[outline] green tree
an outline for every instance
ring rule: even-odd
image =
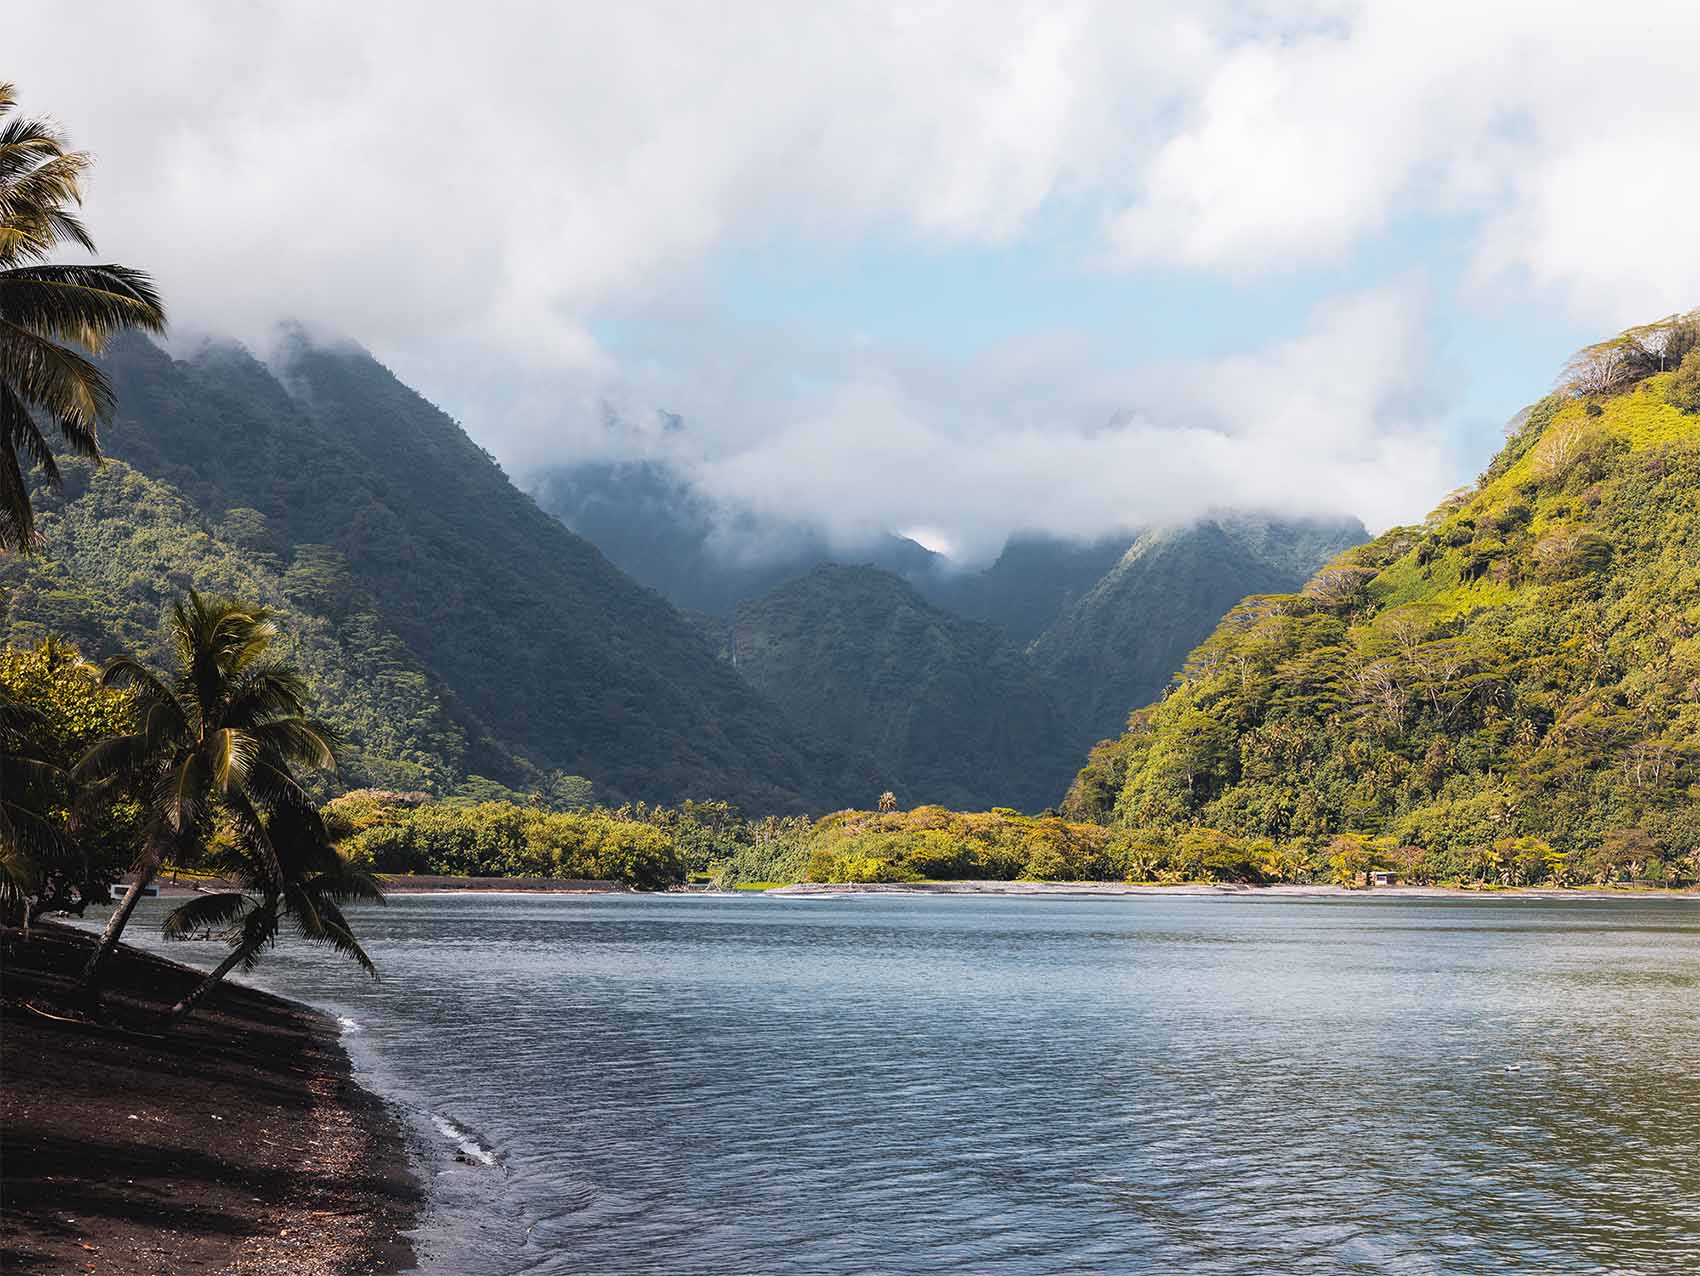
[[[383,902],[382,893],[374,877],[346,861],[331,842],[319,812],[305,803],[285,802],[267,818],[264,839],[240,836],[219,839],[205,864],[244,889],[200,895],[174,909],[165,919],[163,933],[168,940],[183,939],[205,930],[223,926],[232,951],[169,1012],[172,1024],[187,1016],[235,967],[250,971],[277,940],[282,919],[288,917],[303,940],[333,948],[375,976],[376,970],[339,906],[352,900]]]
[[[1674,375],[1667,390],[1667,401],[1684,412],[1700,415],[1700,346],[1686,354]]]
[[[14,86],[0,82],[0,550],[30,551],[38,539],[20,457],[27,456],[56,487],[61,477],[41,422],[52,421],[68,451],[99,460],[98,426],[114,407],[110,385],[86,353],[99,353],[114,334],[130,328],[164,331],[164,310],[147,274],[114,264],[53,264],[47,260],[59,246],[70,243],[93,254],[95,243],[73,208],[82,202],[82,178],[92,160],[86,153],[68,150],[65,138],[48,119],[14,114]]]
[[[69,856],[68,842],[50,814],[65,774],[38,755],[44,723],[40,712],[15,700],[0,685],[0,919],[29,925],[33,904],[52,868]]]
[[[70,769],[92,743],[127,727],[132,709],[129,695],[99,686],[98,671],[65,642],[49,637],[31,647],[0,649],[0,869],[0,914],[26,925],[50,909],[75,908],[79,913],[91,902],[107,899],[106,885],[133,853],[137,813],[133,803],[121,803],[73,823]]]
[[[116,792],[133,792],[144,802],[145,816],[133,882],[107,924],[82,977],[86,995],[97,996],[101,971],[146,887],[167,858],[180,861],[197,859],[221,822],[276,861],[263,815],[283,805],[309,802],[294,773],[295,767],[333,769],[336,761],[330,729],[306,717],[306,686],[295,668],[266,659],[276,631],[266,610],[229,599],[191,594],[173,606],[168,626],[178,669],[169,679],[130,658],[113,660],[102,675],[104,684],[133,687],[137,703],[135,729],[95,745],[77,766],[73,778],[90,786],[96,799]]]
[[[1372,872],[1391,867],[1391,846],[1387,840],[1347,833],[1335,836],[1326,847],[1335,884],[1350,888],[1370,888]]]

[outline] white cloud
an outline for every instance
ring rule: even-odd
[[[1123,265],[1174,265],[1259,274],[1341,259],[1367,238],[1413,216],[1459,216],[1474,239],[1475,275],[1479,287],[1537,286],[1592,323],[1625,325],[1700,299],[1700,237],[1691,232],[1700,199],[1700,167],[1688,162],[1700,127],[1700,7],[1687,0],[1653,0],[1616,10],[1589,3],[1370,0],[1316,13],[1309,29],[1257,33],[1205,60],[1177,124],[1141,171],[1136,194],[1108,222],[1112,246]]]
[[[824,331],[767,333],[732,324],[708,300],[716,261],[776,239],[832,253],[872,235],[932,251],[1062,240],[1097,268],[1260,275],[1340,262],[1411,217],[1449,217],[1479,296],[1561,306],[1593,325],[1615,326],[1700,302],[1700,167],[1689,161],[1700,122],[1700,5],[1652,0],[1621,10],[1572,3],[1330,0],[1271,6],[1224,0],[767,4],[471,5],[441,1],[135,4],[27,5],[6,22],[25,106],[54,111],[100,158],[89,213],[105,254],[155,271],[183,328],[261,339],[279,316],[355,335],[517,465],[598,445],[607,404],[640,421],[661,408],[686,415],[703,482],[720,494],[853,526],[922,526],[978,552],[1019,521],[1078,531],[1220,503],[1339,501],[1373,519],[1451,483],[1444,411],[1427,388],[1445,380],[1423,328],[1432,300],[1403,280],[1318,309],[1301,338],[1189,368],[1157,368],[1069,333],[1039,332],[960,362]],[[610,313],[649,323],[641,357],[597,338]]]
[[[1419,517],[1449,485],[1458,465],[1441,426],[1452,403],[1429,389],[1441,382],[1420,288],[1405,284],[1341,299],[1318,309],[1300,337],[1253,352],[1214,359],[1163,364],[1106,376],[1107,353],[1083,342],[1053,340],[1003,349],[966,361],[880,359],[821,378],[829,392],[747,408],[770,416],[731,447],[722,436],[673,435],[674,457],[713,499],[775,520],[812,520],[846,543],[883,528],[902,527],[923,510],[929,527],[969,561],[993,556],[1011,529],[1083,537],[1152,521],[1179,520],[1223,504],[1287,513],[1358,513],[1374,524]]]

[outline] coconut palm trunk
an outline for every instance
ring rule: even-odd
[[[161,861],[158,852],[150,849],[136,869],[133,881],[103,928],[100,940],[85,966],[80,979],[79,991],[85,1000],[92,1000],[98,995],[99,981],[103,966],[117,946],[135,908],[158,872]]]
[[[88,963],[83,968],[82,991],[84,997],[93,997],[99,989],[100,969],[111,955],[129,922],[129,913],[136,911],[136,906],[158,870],[158,864],[136,869],[136,880],[132,882],[100,933],[100,942],[88,957]]]
[[[246,943],[235,945],[228,955],[186,995],[171,1008],[167,1018],[167,1026],[174,1026],[189,1015],[212,990],[219,985],[230,972],[247,961],[251,950]]]

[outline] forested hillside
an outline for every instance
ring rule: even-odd
[[[754,686],[789,713],[800,728],[812,727],[877,760],[884,782],[906,802],[930,802],[974,808],[1008,806],[1037,811],[1059,800],[1078,755],[1046,690],[1016,648],[994,626],[968,621],[931,605],[904,581],[876,568],[825,566],[757,600],[743,603],[722,633],[723,655]]]
[[[1082,597],[1069,606],[1031,647],[1032,663],[1048,678],[1079,749],[1121,731],[1131,708],[1156,700],[1187,653],[1234,603],[1249,595],[1297,588],[1319,567],[1345,549],[1369,539],[1358,520],[1306,521],[1219,515],[1184,527],[1154,530],[1141,535]]]
[[[1692,855],[1700,843],[1700,353],[1700,314],[1633,331],[1577,356],[1561,389],[1522,414],[1479,484],[1447,498],[1422,526],[1397,528],[1340,557],[1298,593],[1257,596],[1239,604],[1188,659],[1174,694],[1134,716],[1128,734],[1096,751],[1069,796],[1072,812],[1140,827],[1205,826],[1236,833],[1307,839],[1353,830],[1449,857],[1518,837],[1541,839],[1556,855],[1603,846],[1635,877],[1651,860]]]
[[[204,521],[180,493],[116,460],[97,469],[87,462],[68,463],[63,493],[40,492],[41,524],[49,548],[39,559],[0,558],[0,588],[6,592],[6,641],[21,645],[51,636],[67,638],[89,659],[132,653],[158,668],[168,663],[161,613],[187,588],[242,597],[273,609],[280,629],[279,651],[309,676],[324,712],[344,736],[343,773],[350,784],[447,792],[463,783],[470,762],[466,728],[448,712],[412,653],[382,625],[369,597],[357,592],[342,575],[339,601],[327,597],[339,574],[328,556],[304,551],[287,571],[274,553],[254,547],[264,517],[252,509],[233,509],[217,524]]]
[[[189,361],[176,361],[142,339],[116,345],[105,360],[121,408],[102,436],[115,464],[89,481],[78,478],[44,524],[45,554],[4,563],[8,639],[50,630],[75,634],[92,655],[149,648],[167,599],[189,586],[234,590],[287,607],[298,658],[313,675],[322,710],[349,732],[361,781],[450,789],[473,773],[531,790],[561,772],[589,776],[605,796],[728,796],[758,809],[826,808],[867,792],[873,779],[786,722],[728,669],[666,602],[622,576],[595,549],[539,510],[456,425],[357,348],[323,349],[300,340],[273,372],[237,348],[215,345]]]

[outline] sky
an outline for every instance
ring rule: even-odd
[[[24,110],[52,115],[97,160],[85,210],[105,258],[153,271],[167,297],[176,346],[233,337],[264,355],[282,321],[362,344],[492,450],[521,485],[546,466],[631,457],[667,462],[723,508],[817,527],[846,544],[892,529],[979,563],[1017,531],[1083,537],[1225,507],[1358,516],[1373,529],[1416,519],[1485,465],[1512,414],[1547,391],[1571,350],[1629,325],[1699,305],[1700,5],[1455,0],[1004,4],[998,2],[609,4],[292,1],[288,6],[80,1],[9,14],[7,66]]]

